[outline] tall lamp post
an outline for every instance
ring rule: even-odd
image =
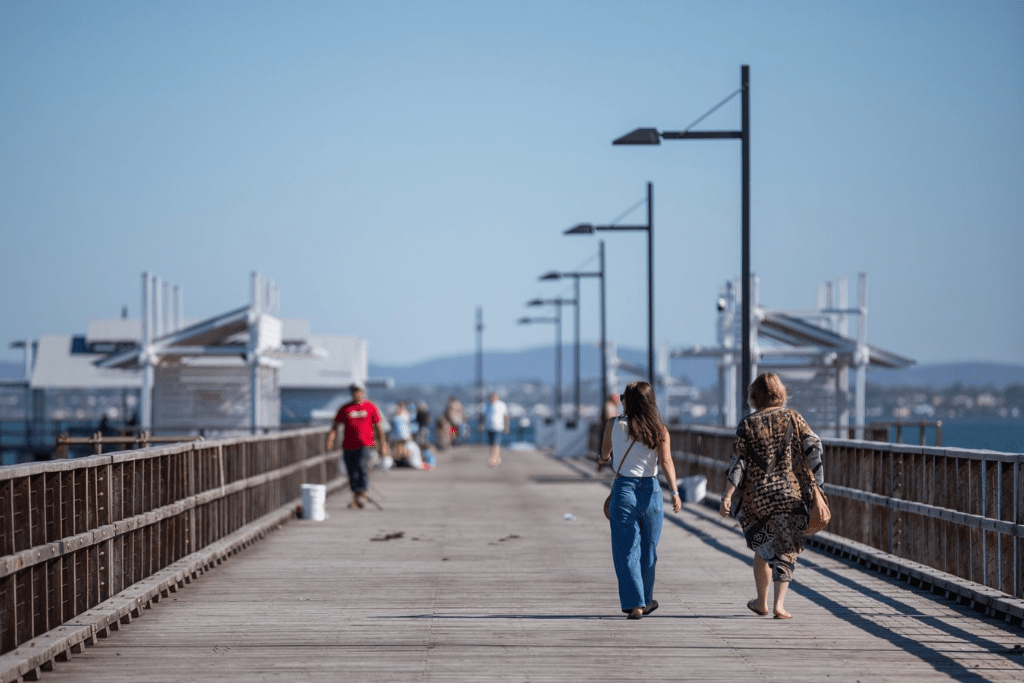
[[[483,420],[485,405],[483,382],[483,332],[484,330],[482,306],[478,306],[476,310],[476,323],[475,327],[476,335],[476,397],[479,410],[479,418],[478,422]]]
[[[738,389],[737,401],[740,408],[737,414],[742,415],[747,388],[751,381],[751,335],[750,250],[750,125],[749,108],[750,92],[749,65],[741,65],[741,87],[699,118],[682,132],[660,131],[654,128],[639,128],[613,141],[613,145],[659,145],[662,139],[737,139],[741,140],[742,228],[742,341],[742,385]],[[721,131],[691,131],[690,129],[737,95],[741,93],[741,129]]]
[[[595,272],[566,272],[552,271],[540,277],[540,281],[568,278],[574,278],[574,292],[576,300],[580,301],[579,282],[580,278],[587,277],[600,277],[600,301],[601,399],[598,404],[600,409],[608,395],[606,360],[606,327],[604,248],[604,240],[599,240],[599,270]],[[576,417],[578,421],[580,412],[580,374],[579,343],[576,347],[576,371],[574,392]],[[579,339],[579,318],[580,306],[576,305],[576,338]]]
[[[558,340],[557,358],[559,365],[559,384],[557,388],[557,395],[561,400],[561,375],[560,370],[561,348],[561,326],[562,314],[561,310],[563,305],[573,305],[578,306],[578,299],[568,299],[559,297],[552,299],[534,299],[526,303],[531,307],[550,305],[555,306],[558,320]],[[578,358],[579,337],[577,328],[575,343]],[[557,417],[561,418],[561,402],[558,403]]]
[[[567,235],[584,234],[592,234],[597,231],[647,231],[648,256],[647,260],[648,282],[648,383],[656,390],[655,375],[654,348],[654,324],[653,301],[654,292],[653,279],[653,187],[652,182],[647,182],[647,225],[595,225],[587,223],[581,223],[563,232]]]
[[[556,418],[559,417],[561,401],[561,311],[559,306],[556,317],[522,317],[517,320],[517,324],[554,323],[556,327],[555,364],[555,408],[554,413]]]

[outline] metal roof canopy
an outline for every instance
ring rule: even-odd
[[[182,325],[181,289],[147,273],[142,273],[142,339],[130,348],[109,355],[94,362],[99,367],[142,371],[140,414],[142,428],[149,431],[153,424],[153,393],[156,367],[166,358],[176,365],[202,364],[204,360],[233,358],[249,367],[250,428],[254,430],[266,426],[275,426],[275,419],[262,404],[280,403],[277,372],[283,358],[324,358],[327,352],[303,343],[286,342],[283,338],[283,322],[271,313],[277,313],[279,299],[276,284],[254,271],[251,281],[251,304],[209,318],[186,327]],[[261,367],[274,374],[272,382],[261,377]]]
[[[245,306],[199,322],[186,328],[166,334],[153,340],[151,346],[152,352],[158,355],[191,356],[234,355],[245,357],[247,350],[247,343],[242,336],[249,331],[251,306]],[[143,345],[136,346],[97,361],[96,365],[100,367],[131,369],[141,369],[140,357]]]
[[[752,375],[756,375],[759,364],[789,374],[813,371],[811,377],[816,378],[821,369],[833,373],[835,386],[828,390],[843,397],[843,407],[837,403],[834,428],[843,433],[849,426],[850,369],[855,371],[853,391],[856,438],[863,438],[865,418],[866,370],[870,366],[888,369],[900,369],[915,364],[914,360],[867,344],[866,334],[867,302],[867,273],[859,274],[858,305],[854,307],[847,306],[847,290],[845,277],[838,280],[838,305],[834,307],[832,283],[819,286],[818,299],[819,308],[811,310],[772,310],[759,305],[759,279],[755,276],[751,284],[752,336]],[[727,282],[718,301],[718,347],[696,347],[672,352],[673,357],[715,357],[719,359],[719,383],[721,391],[723,424],[730,425],[737,423],[743,408],[735,398],[737,386],[740,316],[739,288],[735,282]],[[856,338],[846,335],[850,316],[856,316]],[[780,347],[759,345],[761,339],[779,343]]]
[[[826,350],[850,356],[851,361],[857,350],[858,341],[821,327],[801,318],[795,317],[792,313],[766,312],[759,322],[759,333],[765,337],[795,347],[789,351],[795,355],[819,354]],[[869,356],[868,365],[890,369],[901,369],[916,364],[913,360],[868,344]],[[828,309],[824,311],[814,311],[814,315],[831,314]]]

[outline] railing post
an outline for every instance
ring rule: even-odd
[[[1024,467],[1024,456],[1019,456],[1013,464],[1013,516],[1016,524],[1020,525],[1024,524],[1024,482],[1020,472]],[[1022,574],[1024,574],[1024,551],[1018,535],[1014,535],[1012,540],[1013,560],[1014,595],[1019,598],[1024,597],[1024,586],[1022,586]]]
[[[986,458],[981,458],[981,490],[980,513],[982,517],[988,518],[987,495],[988,469]],[[991,585],[988,580],[988,572],[987,539],[988,533],[985,529],[981,529],[980,533],[981,537],[982,579],[979,583]]]
[[[57,438],[56,442],[55,459],[68,459],[68,440],[69,438],[67,433],[61,433]]]

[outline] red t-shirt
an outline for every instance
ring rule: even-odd
[[[336,424],[341,424],[345,427],[342,446],[343,450],[352,450],[375,445],[373,425],[380,423],[382,419],[379,411],[375,404],[368,400],[364,400],[360,403],[348,403],[340,408],[334,420]]]

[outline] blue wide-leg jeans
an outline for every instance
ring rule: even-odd
[[[613,484],[609,509],[613,560],[618,582],[620,602],[623,613],[651,604],[655,579],[655,567],[657,559],[657,548],[663,524],[663,498],[660,486],[656,477],[642,478],[618,477]]]

